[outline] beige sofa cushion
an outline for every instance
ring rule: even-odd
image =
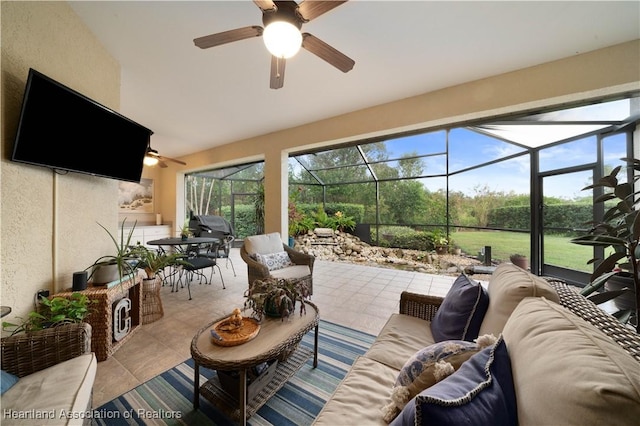
[[[283,251],[283,242],[279,233],[275,232],[276,233],[262,234],[245,237],[244,241],[244,245],[247,252],[250,255],[257,253],[266,254],[278,253]]]
[[[412,316],[395,313],[391,315],[387,322],[373,344],[364,356],[368,358],[385,364],[397,370],[401,370],[407,360],[413,356],[419,350],[435,343],[431,333],[430,322]],[[386,392],[387,396],[394,382]]]
[[[14,386],[2,395],[2,409],[5,414],[3,418],[12,425],[82,425],[84,420],[81,416],[90,406],[92,392],[97,366],[96,356],[92,353],[79,356],[27,376],[22,377]],[[10,420],[5,410],[11,410],[16,413],[23,413],[31,411],[41,413],[53,413],[53,418],[35,419],[31,418]],[[67,414],[61,416],[62,410]]]
[[[542,298],[526,298],[516,308],[504,328],[503,336],[510,356],[516,394],[519,425],[626,425],[637,424],[640,417],[640,364],[617,344],[592,325],[586,322],[561,306]]]
[[[317,417],[313,424],[330,426],[343,425],[386,425],[380,408],[388,402],[389,394],[398,374],[397,370],[374,361],[365,357],[358,357],[347,375]]]
[[[534,275],[510,263],[501,263],[496,268],[488,283],[489,305],[480,328],[479,335],[492,334],[497,337],[502,331],[509,317],[520,301],[526,297],[544,297],[558,303],[559,299],[556,291],[542,278]]]

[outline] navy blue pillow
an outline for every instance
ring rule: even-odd
[[[453,374],[423,391],[410,401],[391,424],[392,426],[407,425],[451,425],[498,426],[514,426],[518,425],[516,400],[510,361],[506,346],[501,336],[494,346],[486,348],[469,359]]]
[[[436,313],[431,323],[431,329],[435,342],[440,342],[448,340],[461,340],[472,341],[478,337],[480,327],[489,304],[489,297],[487,292],[480,283],[469,278],[463,274],[458,277],[445,297],[443,302]]]

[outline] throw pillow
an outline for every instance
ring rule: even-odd
[[[453,374],[417,395],[393,422],[391,426],[404,425],[460,425],[464,424],[484,426],[514,426],[518,424],[516,399],[509,355],[504,340],[500,337],[494,345],[484,349],[473,356],[467,361]],[[543,411],[545,406],[540,406],[536,408]]]
[[[426,347],[418,351],[405,363],[398,376],[391,393],[391,402],[382,408],[383,420],[390,422],[403,409],[405,405],[419,393],[443,379],[459,368],[464,362],[484,348],[494,344],[496,340],[494,336],[482,336],[477,343],[460,340],[444,341]]]
[[[1,369],[0,386],[1,388],[0,395],[5,393],[8,390],[15,384],[18,382],[19,378],[16,376],[6,371],[2,370]]]
[[[265,265],[270,271],[282,269],[289,266],[293,265],[293,264],[287,253],[284,251],[270,254],[262,254],[256,253],[257,261]]]
[[[485,314],[489,305],[489,297],[487,292],[480,283],[473,280],[463,274],[458,277],[445,297],[443,302],[436,313],[431,323],[431,329],[435,342],[450,340],[464,340],[471,341],[478,337],[480,328]]]

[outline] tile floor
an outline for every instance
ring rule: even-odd
[[[231,257],[237,276],[233,276],[231,265],[226,266],[223,259],[220,264],[226,287],[222,288],[219,272],[216,267],[212,285],[198,284],[197,279],[191,284],[192,300],[188,300],[187,288],[172,293],[170,285],[163,287],[161,293],[165,315],[158,321],[144,325],[111,358],[98,363],[93,405],[97,407],[161,373],[190,358],[190,343],[195,332],[212,320],[227,314],[235,307],[242,307],[244,302],[243,293],[247,287],[247,269],[239,254],[239,249],[232,249]],[[336,323],[377,335],[391,313],[397,312],[400,293],[405,290],[442,296],[446,294],[455,277],[434,275],[383,268],[317,260],[314,269],[314,294],[311,300],[319,307],[321,319]]]

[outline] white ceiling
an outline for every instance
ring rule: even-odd
[[[252,1],[71,1],[71,6],[120,64],[122,74],[121,113],[154,131],[151,142],[161,155],[175,157],[200,151],[214,146],[268,133],[454,85],[559,59],[640,38],[640,1],[584,1],[536,1],[460,2],[351,0],[303,26],[302,30],[312,34],[355,60],[355,68],[346,75],[304,49],[287,62],[283,89],[269,89],[270,58],[261,38],[253,38],[203,50],[194,46],[193,38],[250,25],[262,25],[261,12]]]

